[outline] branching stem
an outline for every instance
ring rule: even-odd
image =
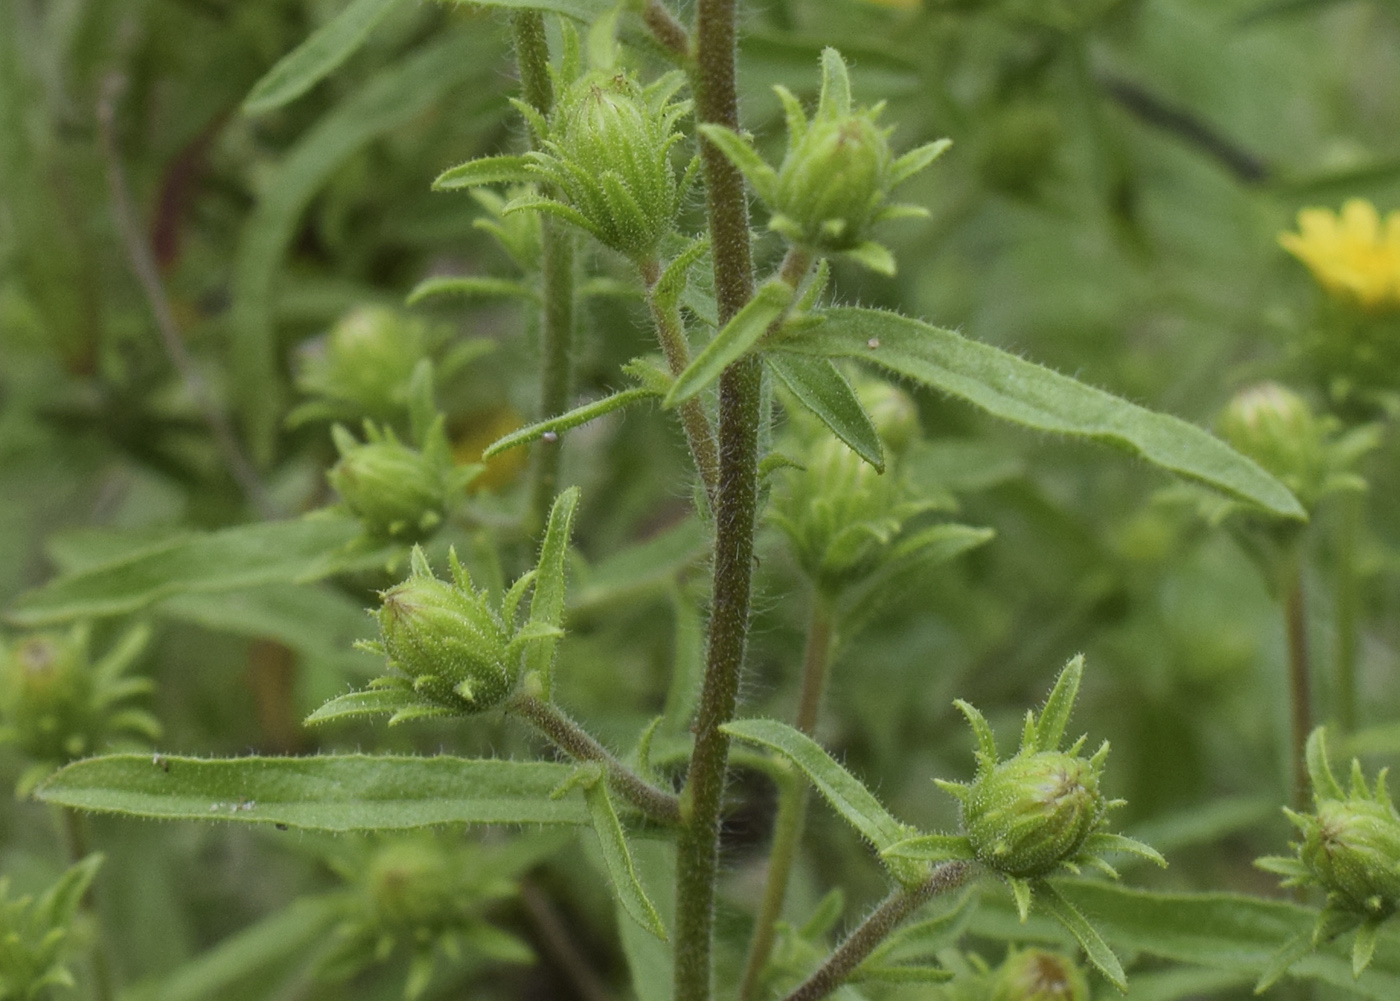
[[[506,703],[506,709],[529,722],[569,755],[579,760],[597,762],[605,768],[611,787],[651,819],[664,824],[675,825],[681,821],[680,803],[676,796],[650,783],[627,767],[600,743],[554,705],[530,694],[520,693]]]
[[[948,862],[936,868],[927,880],[915,887],[901,887],[892,892],[850,935],[804,983],[786,997],[785,1001],[819,1001],[841,985],[866,957],[904,920],[930,899],[961,886],[976,869],[972,862]]]

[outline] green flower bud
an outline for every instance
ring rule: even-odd
[[[654,260],[662,239],[671,232],[681,201],[681,185],[669,160],[672,148],[683,139],[674,124],[690,110],[690,103],[670,101],[684,78],[672,74],[645,88],[627,74],[591,73],[579,79],[565,93],[547,124],[531,116],[544,148],[528,154],[535,176],[555,189],[559,199],[518,198],[507,210],[529,207],[554,212],[591,233],[604,245],[638,262]]]
[[[918,409],[913,399],[898,387],[879,379],[861,379],[856,386],[858,395],[872,421],[883,444],[896,453],[903,453],[920,435],[920,422]]]
[[[1281,385],[1269,382],[1245,390],[1235,396],[1227,406],[1219,420],[1220,431],[1231,445],[1277,477],[1296,493],[1310,497],[1315,492],[1324,471],[1324,428],[1302,397]]]
[[[382,307],[360,307],[345,315],[330,331],[320,353],[309,356],[299,374],[298,385],[303,391],[340,403],[350,404],[357,412],[380,419],[387,419],[399,413],[407,406],[409,386],[415,366],[426,354],[424,328],[420,321]]]
[[[1099,775],[1096,763],[1071,754],[1054,751],[1020,754],[983,771],[973,784],[964,805],[964,827],[979,862],[1010,877],[1033,878],[1047,875],[1063,862],[1074,858],[1105,815],[1107,805],[1099,790]]]
[[[453,583],[435,578],[420,548],[414,547],[410,578],[380,594],[382,605],[376,614],[384,652],[392,665],[412,681],[414,689],[436,703],[459,712],[480,712],[499,704],[512,692],[519,670],[518,660],[507,656],[510,636],[506,625],[490,606],[485,592],[476,590],[459,562],[452,556]]]
[[[391,840],[373,855],[364,875],[371,921],[382,929],[405,928],[427,932],[440,931],[457,923],[469,912],[470,898],[457,893],[461,879],[452,865],[459,860],[451,857],[436,839]]]
[[[1030,949],[1022,951],[1012,951],[991,979],[988,1001],[1089,1001],[1091,996],[1084,973],[1069,959],[1059,954],[1040,949]]]
[[[0,706],[15,743],[30,757],[43,761],[65,761],[89,752],[96,727],[91,704],[92,680],[84,642],[71,635],[45,633],[26,637],[8,650],[0,667]]]
[[[699,129],[747,176],[762,200],[773,210],[769,226],[792,242],[820,253],[844,253],[880,273],[893,274],[895,265],[888,250],[870,240],[870,230],[879,220],[928,214],[920,207],[888,204],[888,197],[895,187],[928,165],[948,146],[947,140],[928,144],[896,159],[888,142],[893,129],[876,124],[883,105],[856,110],[852,106],[849,77],[844,61],[834,48],[822,52],[822,88],[816,112],[809,122],[798,100],[783,87],[776,88],[786,110],[789,135],[786,155],[776,171],[762,160],[747,139],[721,126],[706,124]]]
[[[1390,805],[1365,799],[1322,800],[1313,817],[1307,818],[1303,828],[1304,838],[1299,850],[1300,858],[1323,888],[1341,898],[1349,908],[1357,912],[1380,916],[1392,914],[1400,904],[1400,817]]]
[[[447,502],[448,484],[440,461],[401,443],[391,430],[379,431],[367,424],[368,443],[357,442],[344,428],[337,425],[332,432],[341,458],[328,474],[329,481],[351,511],[362,520],[371,534],[410,541],[423,538],[442,522]]]

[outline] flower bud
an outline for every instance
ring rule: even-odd
[[[1005,875],[1020,878],[1042,877],[1079,853],[1086,840],[1103,818],[1108,806],[1100,793],[1098,770],[1094,761],[1058,751],[1042,751],[1028,754],[1022,753],[982,771],[971,787],[964,804],[964,828],[979,862]]]
[[[1010,952],[1002,966],[993,974],[987,1001],[1089,1001],[1091,996],[1084,973],[1070,960],[1060,954],[1040,949]]]
[[[896,453],[902,453],[919,436],[920,422],[918,409],[913,399],[901,389],[881,379],[861,379],[856,386],[860,402],[864,405],[883,444]]]
[[[410,382],[415,366],[425,355],[424,332],[420,322],[383,307],[362,307],[353,310],[340,319],[327,335],[322,352],[307,359],[297,381],[304,391],[338,402],[351,404],[360,413],[380,419],[392,417],[406,407]]]
[[[443,520],[447,500],[447,489],[441,469],[426,455],[401,443],[391,432],[380,434],[371,430],[371,441],[361,444],[338,425],[333,432],[341,458],[328,474],[329,481],[353,513],[363,521],[371,534],[410,541],[423,538]]]
[[[1296,493],[1311,493],[1321,476],[1324,463],[1322,427],[1306,402],[1296,393],[1277,383],[1267,382],[1240,392],[1228,404],[1219,421],[1221,433],[1231,445],[1277,477]]]
[[[565,93],[547,127],[542,149],[528,155],[539,176],[557,189],[567,210],[558,213],[592,233],[601,243],[638,262],[653,259],[663,238],[671,232],[680,202],[680,185],[670,162],[670,150],[684,138],[673,126],[689,109],[689,104],[669,102],[680,78],[667,78],[646,89],[628,74],[591,73],[576,81]],[[550,210],[550,204],[535,201],[533,206]]]
[[[95,721],[91,712],[92,681],[83,644],[74,637],[59,634],[43,633],[23,638],[8,650],[0,667],[0,707],[14,741],[25,754],[40,761],[65,761],[90,751]]]
[[[451,924],[470,900],[458,894],[460,879],[452,864],[458,860],[451,858],[434,839],[391,840],[380,848],[370,860],[365,876],[369,909],[373,922],[381,928],[405,928],[428,931],[439,930]]]
[[[382,606],[376,615],[384,649],[392,665],[412,679],[415,690],[438,703],[458,711],[479,712],[497,705],[510,694],[518,673],[518,663],[507,658],[508,628],[489,606],[486,594],[475,589],[454,557],[454,583],[444,582],[433,575],[420,549],[414,548],[410,578],[380,594]]]
[[[774,208],[778,214],[772,226],[796,242],[827,251],[851,250],[864,241],[888,191],[892,156],[887,138],[892,130],[878,128],[873,111],[842,112],[829,101],[820,105],[813,122],[800,139],[792,143],[779,169]]]
[[[1400,904],[1400,819],[1389,804],[1350,797],[1346,800],[1325,800],[1319,803],[1315,817],[1307,818],[1299,853],[1302,861],[1325,890],[1341,897],[1350,909],[1379,916],[1393,913]]]

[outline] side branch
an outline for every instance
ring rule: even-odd
[[[915,887],[897,889],[846,939],[806,981],[786,997],[783,1001],[819,1001],[840,986],[845,980],[899,924],[930,899],[961,886],[976,869],[972,863],[959,861],[942,864],[921,884]]]
[[[681,817],[678,797],[650,783],[628,768],[600,743],[552,704],[528,694],[519,694],[506,703],[506,709],[531,723],[564,751],[576,759],[596,762],[604,766],[612,787],[652,820],[669,825],[679,824]]]

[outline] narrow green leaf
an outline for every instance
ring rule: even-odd
[[[632,405],[646,399],[655,398],[658,394],[651,389],[640,387],[619,392],[576,408],[563,414],[512,432],[493,443],[483,452],[482,459],[489,459],[508,450],[538,440],[548,434],[557,434],[583,425],[615,411]]]
[[[493,184],[523,184],[532,182],[538,176],[532,171],[530,158],[523,156],[502,155],[471,160],[443,172],[433,181],[432,188],[436,190],[451,190]]]
[[[659,939],[625,916],[620,902],[615,902],[620,935],[637,1001],[672,1001],[673,957],[670,943]],[[663,926],[674,926],[675,845],[671,840],[640,840],[631,847],[634,865],[643,883],[653,888],[654,899],[661,916]]]
[[[807,775],[814,785],[843,818],[853,826],[882,853],[904,839],[912,832],[886,811],[871,792],[809,737],[788,725],[775,720],[747,719],[733,722],[722,727],[725,732],[735,738],[766,747],[783,755]]]
[[[538,10],[561,15],[588,24],[605,14],[616,5],[615,0],[452,0],[454,2],[472,7],[485,7],[512,10]]]
[[[330,831],[407,829],[447,823],[494,824],[586,824],[591,819],[580,796],[550,800],[550,793],[575,770],[566,764],[485,759],[343,755],[262,758],[212,759],[124,754],[83,760],[62,768],[41,785],[35,796],[45,801],[82,810],[163,819],[235,821]]]
[[[1077,696],[1082,678],[1084,658],[1082,654],[1071,659],[1061,671],[1037,720],[1035,750],[1040,751],[1058,750]]]
[[[625,834],[612,803],[607,782],[600,777],[585,787],[584,794],[606,866],[617,898],[627,915],[650,933],[663,941],[667,940],[666,930],[637,873]]]
[[[518,281],[480,276],[439,276],[425,279],[417,284],[405,299],[405,305],[412,307],[432,297],[451,295],[472,299],[487,298],[518,298],[529,299],[534,297],[533,291],[527,286]]]
[[[776,346],[778,350],[823,356],[860,358],[968,401],[995,416],[1042,431],[1065,434],[1117,445],[1164,469],[1206,484],[1287,518],[1305,518],[1305,511],[1288,490],[1260,467],[1202,429],[1171,416],[1156,413],[1001,350],[920,321],[873,309],[837,308],[826,311],[824,324]]]
[[[18,626],[33,627],[78,619],[126,614],[176,594],[232,591],[268,584],[307,580],[333,568],[333,557],[361,533],[358,523],[350,519],[321,517],[237,526],[204,535],[184,536],[54,580],[20,596],[5,614],[5,619]]]
[[[871,419],[844,375],[828,359],[787,353],[766,355],[765,360],[794,398],[814,414],[841,440],[877,470],[884,471],[883,447]]]
[[[960,859],[971,859],[975,857],[970,841],[966,836],[933,834],[914,837],[899,841],[880,853],[886,856],[908,858],[925,861],[938,862]]]
[[[531,602],[529,624],[543,629],[562,627],[566,592],[566,559],[579,497],[578,487],[571,487],[556,498],[551,509],[540,550]],[[537,673],[544,686],[544,698],[550,694],[556,640],[546,640],[529,645],[524,654],[525,671]]]
[[[304,721],[304,725],[311,726],[348,718],[376,715],[393,715],[420,707],[423,701],[408,689],[392,687],[369,689],[345,694],[328,701],[313,712]]]
[[[771,323],[780,317],[792,299],[793,289],[784,283],[773,281],[762,286],[752,300],[730,319],[703,350],[677,378],[664,402],[665,407],[674,407],[693,397],[718,379],[728,366],[745,355],[756,345]]]
[[[708,235],[691,242],[668,264],[652,290],[652,295],[658,306],[663,309],[669,309],[675,307],[687,287],[691,268],[698,261],[709,251],[710,243]]]
[[[1300,960],[1313,950],[1311,931],[1301,932],[1286,940],[1273,955],[1261,973],[1254,989],[1255,994],[1261,994],[1278,981]]]
[[[967,719],[978,745],[977,757],[979,761],[989,767],[997,763],[998,755],[994,733],[982,713],[974,706],[962,699],[957,699],[953,704]]]
[[[1102,852],[1131,854],[1153,862],[1164,868],[1167,864],[1166,859],[1152,846],[1133,838],[1118,834],[1097,831],[1086,839],[1085,850],[1096,853]]]
[[[706,123],[698,126],[698,131],[722,153],[748,180],[761,199],[767,202],[773,201],[777,180],[777,172],[765,162],[748,141],[732,130],[722,125]]]
[[[1354,943],[1352,957],[1352,968],[1354,977],[1359,977],[1371,963],[1376,947],[1377,937],[1381,922],[1373,919],[1363,922],[1357,930]]]
[[[1037,884],[1038,898],[1043,908],[1051,913],[1070,932],[1083,948],[1090,963],[1119,990],[1126,992],[1127,987],[1125,974],[1116,956],[1100,935],[1079,910],[1047,882],[1042,881]]]
[[[222,940],[216,945],[166,974],[123,990],[122,1001],[200,1001],[228,997],[235,984],[256,977],[265,978],[269,968],[291,958],[307,954],[344,915],[344,900],[338,893],[303,898]]]
[[[919,563],[926,567],[945,563],[970,550],[986,543],[995,537],[995,530],[952,523],[945,523],[928,527],[896,541],[886,559],[886,563]]]
[[[398,0],[352,0],[341,13],[317,30],[295,49],[280,60],[256,83],[243,103],[243,111],[250,115],[258,115],[277,108],[294,100],[332,72],[360,47],[373,29],[387,14]]]
[[[1345,799],[1346,795],[1335,777],[1329,761],[1325,727],[1317,727],[1310,733],[1305,746],[1305,756],[1307,769],[1315,798]]]
[[[286,154],[260,187],[259,200],[240,232],[234,264],[229,324],[233,341],[230,352],[235,400],[256,459],[270,461],[285,395],[276,345],[273,311],[285,253],[295,239],[302,213],[327,180],[354,154],[378,136],[414,120],[442,96],[472,77],[480,79],[481,106],[494,106],[497,90],[491,83],[493,64],[483,53],[495,42],[484,33],[457,32],[427,46],[377,73],[319,120]]]

